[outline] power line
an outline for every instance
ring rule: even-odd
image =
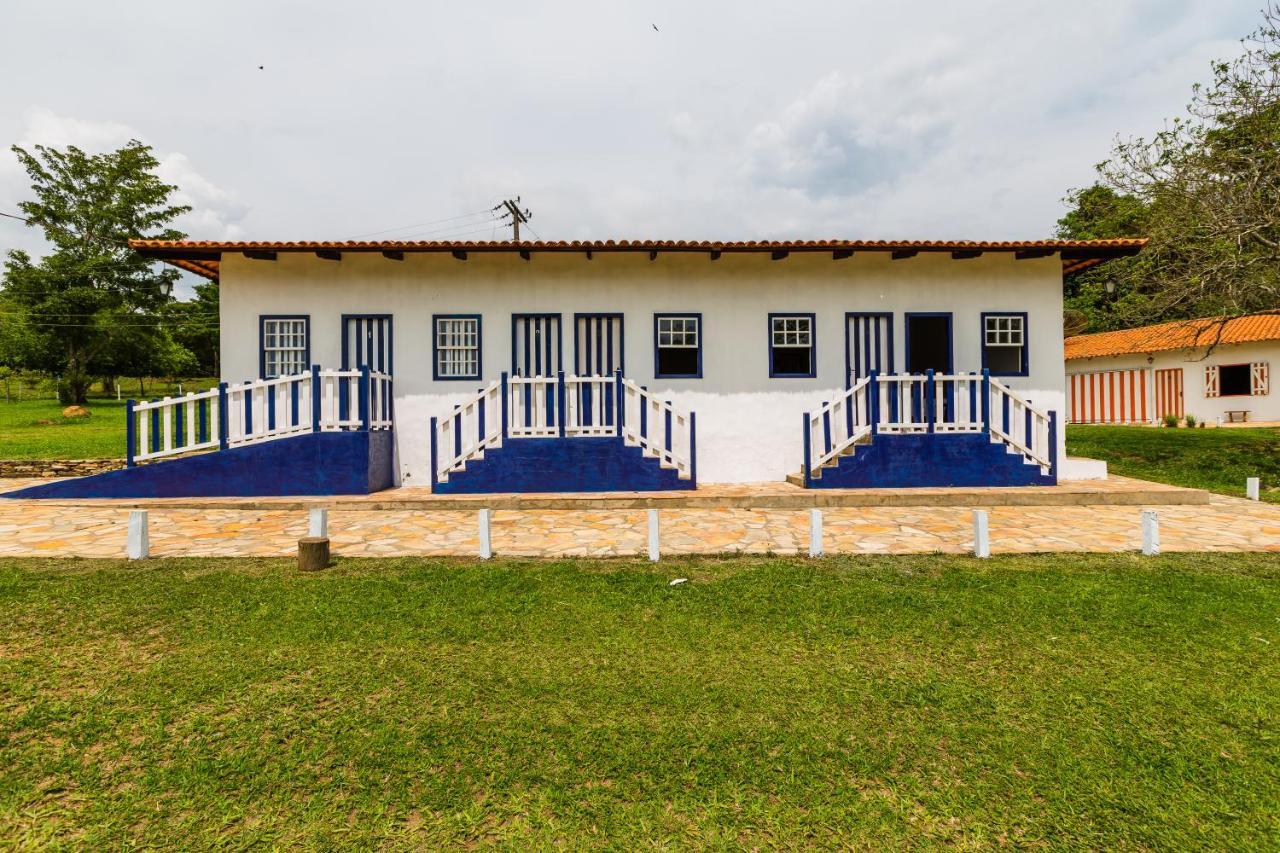
[[[411,225],[401,226],[352,236],[344,239],[353,240],[390,233],[398,231],[409,230],[452,221],[469,218],[485,214],[491,214],[494,210],[483,210]]]

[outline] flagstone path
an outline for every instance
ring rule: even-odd
[[[219,507],[215,504],[200,509],[153,506],[148,512],[152,556],[278,556],[294,554],[298,537],[306,535],[307,513],[302,509],[248,509]],[[646,550],[646,512],[638,509],[496,510],[492,512],[492,543],[495,554],[529,556],[634,556]],[[369,510],[354,503],[330,509],[330,534],[334,553],[347,557],[475,555],[478,549],[477,512],[466,509]],[[844,507],[823,509],[826,553],[961,553],[971,549],[971,507],[928,506],[924,507]],[[1140,506],[999,506],[989,508],[992,552],[1094,551],[1109,552],[1138,549]],[[0,556],[123,557],[129,508],[110,504],[78,505],[0,500]],[[660,511],[662,551],[665,555],[737,552],[791,554],[808,552],[809,514],[805,509],[675,508]],[[1280,506],[1214,495],[1207,505],[1158,505],[1164,551],[1280,551]]]

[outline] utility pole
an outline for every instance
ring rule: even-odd
[[[514,200],[508,199],[504,200],[492,209],[496,211],[505,209],[507,212],[497,218],[501,221],[509,220],[513,229],[513,241],[520,242],[520,223],[527,223],[533,214],[528,208],[521,209],[520,204],[521,199],[518,195]]]

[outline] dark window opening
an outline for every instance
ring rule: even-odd
[[[658,353],[658,368],[657,372],[659,376],[695,376],[698,372],[698,350],[694,348],[659,348]]]
[[[800,347],[780,347],[774,349],[772,355],[772,374],[780,376],[793,375],[808,376],[812,373],[811,354],[811,349]]]
[[[992,374],[1020,374],[1024,372],[1022,361],[1023,349],[1019,347],[1001,346],[986,346],[984,354],[984,364]]]
[[[951,368],[951,333],[949,316],[908,316],[906,320],[908,345],[907,349],[906,368],[908,373],[923,373],[930,369],[937,373],[948,373]]]
[[[1248,396],[1252,394],[1251,381],[1251,369],[1249,364],[1219,366],[1219,396]]]

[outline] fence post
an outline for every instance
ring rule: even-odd
[[[810,416],[807,411],[802,414],[802,423],[803,457],[802,470],[803,480],[805,488],[810,488],[811,480],[810,459],[811,461],[811,439],[809,426],[810,422]]]
[[[136,466],[135,457],[137,450],[136,420],[134,411],[135,401],[131,399],[126,402],[126,466],[130,468]]]
[[[812,508],[810,511],[810,538],[808,555],[812,558],[820,557],[824,554],[823,541],[823,521],[822,510],[818,508]]]
[[[981,407],[983,428],[984,432],[990,432],[990,370],[985,367],[982,371],[982,402]]]
[[[508,373],[504,371],[500,374],[501,414],[501,437],[505,440],[508,435],[509,416]]]
[[[565,375],[563,371],[558,371],[557,376],[557,405],[558,433],[561,438],[565,437],[567,417],[565,402],[566,400]]]
[[[366,364],[361,366],[358,383],[359,405],[359,413],[361,425],[361,430],[367,432],[370,428],[370,367]]]
[[[492,556],[490,518],[490,508],[479,509],[478,515],[479,537],[479,557],[483,560],[489,560]]]
[[[658,510],[654,509],[649,509],[647,513],[648,537],[648,560],[651,562],[658,562],[660,558],[660,548],[659,519]]]
[[[1251,500],[1256,501],[1260,500],[1260,477],[1249,477],[1246,481],[1246,497]]]
[[[926,420],[928,433],[933,433],[935,429],[936,412],[935,385],[934,371],[928,368],[925,373],[925,386],[924,388],[925,400],[924,412]]]
[[[220,382],[218,386],[219,395],[218,412],[218,428],[219,450],[227,450],[229,443],[228,382]]]
[[[430,460],[431,467],[430,476],[430,487],[432,492],[436,491],[438,475],[437,423],[437,417],[430,417],[429,430]]]
[[[324,508],[311,508],[309,512],[309,529],[308,536],[315,538],[328,538],[328,510]]]
[[[978,558],[990,558],[989,528],[989,519],[987,510],[975,509],[973,513],[974,556]]]
[[[1160,555],[1160,550],[1159,526],[1157,513],[1153,510],[1143,510],[1141,516],[1142,540],[1142,554],[1149,556]]]
[[[696,434],[696,413],[691,411],[689,415],[690,423],[690,438],[689,447],[691,484],[696,490],[697,484],[697,457]]]
[[[880,403],[878,369],[870,369],[867,390],[868,397],[867,414],[870,421],[871,436],[877,435],[879,430],[879,413]]]
[[[322,390],[319,364],[313,364],[310,369],[311,377],[311,406],[312,432],[321,432],[321,416]]]
[[[130,560],[146,559],[149,555],[148,510],[131,510],[128,522],[126,555]]]
[[[615,393],[614,426],[620,443],[625,443],[623,432],[624,392],[621,368],[615,369]]]
[[[1057,476],[1058,460],[1058,446],[1057,435],[1058,429],[1057,422],[1058,412],[1054,410],[1049,411],[1048,432],[1048,438],[1049,446],[1048,453],[1050,461],[1050,472],[1056,481]]]

